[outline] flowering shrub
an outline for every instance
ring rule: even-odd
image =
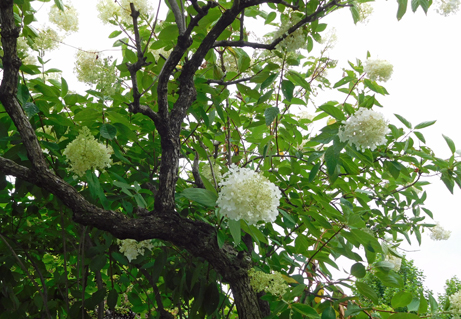
[[[305,46],[306,38],[303,32],[303,28],[299,28],[294,32],[290,34],[281,42],[276,46],[288,52],[293,52]],[[274,33],[273,39],[276,39],[286,33],[287,33],[289,28],[301,20],[298,16],[292,15],[291,17],[283,15],[281,19],[282,23],[281,22],[282,27]]]
[[[454,295],[449,296],[450,305],[450,309],[453,313],[457,313],[457,314],[461,313],[461,291],[459,291],[453,294]]]
[[[90,131],[87,127],[83,127],[76,139],[67,145],[63,153],[67,158],[71,166],[70,170],[79,176],[83,176],[87,170],[103,169],[111,166],[112,162],[111,157],[112,149],[109,145],[108,147],[96,141]]]
[[[67,32],[74,32],[78,31],[78,13],[73,6],[65,5],[65,11],[61,11],[56,5],[53,5],[49,13],[49,18],[50,22],[54,23],[61,29]]]
[[[343,125],[338,134],[339,137],[342,142],[348,141],[350,145],[354,144],[363,151],[368,147],[372,150],[376,149],[376,146],[386,143],[386,139],[385,135],[390,132],[387,121],[382,114],[365,108],[360,108],[357,112],[346,121],[343,121]]]
[[[34,39],[33,49],[37,50],[38,51],[50,51],[56,49],[58,46],[58,44],[62,39],[57,32],[53,29],[49,27],[47,27],[39,31],[38,35],[39,36]]]
[[[100,53],[92,51],[87,51],[79,50],[76,55],[76,59],[74,71],[76,74],[78,80],[87,84],[96,84],[101,91],[107,96],[116,92],[113,85],[116,81],[117,77],[117,71],[115,70],[115,66],[110,64],[110,59],[100,57]]]
[[[232,219],[237,220],[243,219],[250,224],[255,224],[259,221],[271,222],[275,221],[278,211],[277,209],[282,195],[279,189],[262,175],[248,168],[240,168],[233,164],[224,176],[224,180],[220,184],[222,187],[217,202],[222,214],[227,216]]]
[[[272,294],[278,296],[285,294],[286,290],[288,289],[288,285],[280,273],[276,271],[272,274],[268,274],[261,271],[257,271],[253,268],[248,271],[250,278],[250,283],[253,288],[256,292],[264,291]]]
[[[437,13],[438,13],[444,16],[448,16],[455,13],[459,11],[460,6],[461,2],[460,0],[439,0],[437,3],[437,7],[436,9]]]
[[[153,245],[152,246],[151,240],[147,240],[139,242],[135,240],[131,239],[127,239],[123,240],[118,240],[118,244],[120,245],[120,252],[124,254],[130,262],[134,259],[136,259],[138,255],[144,255],[144,252],[146,248],[148,249],[152,249]]]
[[[438,221],[435,226],[429,229],[431,233],[430,236],[431,239],[436,241],[447,240],[448,240],[451,234],[451,231],[447,230],[446,230],[441,226],[440,225]]]
[[[389,62],[385,60],[375,59],[368,59],[365,63],[364,70],[367,74],[369,79],[375,81],[381,81],[385,82],[389,80],[393,72],[393,66]]]
[[[150,3],[146,0],[122,0],[118,2],[114,2],[113,0],[100,0],[97,5],[97,9],[99,13],[98,17],[101,19],[104,24],[108,24],[112,20],[119,18],[125,23],[132,24],[132,17],[130,16],[131,12],[130,6],[130,2],[133,3],[137,11],[140,11],[141,14],[148,14],[152,9]]]

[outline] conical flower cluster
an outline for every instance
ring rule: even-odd
[[[342,121],[344,125],[340,128],[338,135],[342,143],[343,142],[348,141],[350,145],[354,144],[363,151],[368,147],[372,150],[376,149],[377,145],[381,145],[386,143],[386,134],[390,132],[387,121],[382,114],[365,108],[360,108],[357,112],[346,121]]]
[[[270,222],[274,222],[278,213],[278,206],[282,196],[280,190],[275,185],[262,175],[248,168],[240,168],[233,164],[224,176],[224,180],[220,184],[222,187],[217,202],[218,207],[221,209],[221,213],[231,219],[236,220],[242,219],[246,221],[250,224],[255,224],[259,221]]]
[[[104,145],[96,140],[87,127],[83,127],[76,139],[67,145],[63,153],[67,158],[71,166],[70,170],[79,176],[83,176],[87,170],[103,170],[107,167],[111,166],[112,162],[111,158],[112,148]]]
[[[365,63],[364,70],[367,74],[369,79],[375,81],[380,81],[385,82],[389,80],[393,72],[393,68],[392,64],[385,60],[375,59],[368,59]]]
[[[257,293],[263,291],[273,294],[271,295],[279,296],[285,294],[288,287],[288,285],[279,272],[275,272],[272,274],[268,274],[261,271],[257,271],[254,269],[250,269],[248,273],[250,277],[250,283],[253,288]]]
[[[118,240],[118,244],[120,245],[120,252],[124,254],[130,262],[134,259],[136,259],[138,255],[144,255],[144,252],[146,248],[148,249],[152,249],[153,247],[151,240],[147,240],[139,242],[133,239],[127,239],[123,240]]]

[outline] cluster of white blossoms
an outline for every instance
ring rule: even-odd
[[[387,255],[385,260],[393,264],[394,266],[393,270],[397,272],[400,270],[402,262],[402,259],[393,255],[389,255],[391,254]]]
[[[387,121],[382,114],[365,108],[359,108],[359,110],[346,121],[341,122],[344,124],[337,133],[342,143],[348,141],[350,145],[354,144],[363,151],[368,148],[373,151],[377,145],[381,145],[386,143],[386,134],[390,132]]]
[[[219,183],[222,179],[222,174],[220,170],[221,169],[218,163],[216,162],[214,162],[211,168],[209,164],[210,163],[205,163],[205,164],[202,168],[202,175],[209,181],[213,183],[214,183],[213,175],[214,173],[214,179],[215,177],[217,183]],[[210,170],[213,170],[213,174],[212,175],[212,171]]]
[[[41,30],[39,30],[38,36],[34,39],[34,43],[32,46],[35,50],[43,52],[46,51],[50,51],[56,49],[59,45],[59,43],[62,39],[62,37],[53,29],[49,27],[46,27]]]
[[[118,244],[120,245],[120,252],[124,254],[130,262],[134,259],[136,259],[138,255],[144,255],[145,248],[146,249],[150,249],[150,251],[153,247],[151,240],[147,240],[139,242],[133,239],[127,239],[123,240],[118,240]]]
[[[76,60],[74,70],[78,80],[87,84],[94,84],[98,85],[100,90],[107,95],[111,95],[115,89],[113,84],[117,81],[117,72],[114,65],[110,63],[110,58],[102,58],[101,53],[100,52],[79,50],[76,55]]]
[[[370,4],[366,3],[356,3],[355,5],[359,13],[359,17],[358,22],[365,23],[363,24],[367,24],[369,20],[369,18],[373,11],[373,8]]]
[[[61,29],[67,32],[78,32],[78,12],[73,6],[69,5],[64,5],[65,11],[60,10],[56,5],[53,5],[50,10],[49,14],[49,18],[50,22],[54,23]]]
[[[365,63],[364,70],[367,74],[369,79],[375,81],[380,81],[385,82],[389,80],[393,72],[393,66],[388,61],[379,59],[368,59]]]
[[[255,224],[259,221],[270,222],[274,222],[278,214],[278,207],[282,195],[280,190],[264,176],[248,168],[240,168],[233,164],[224,176],[224,180],[220,183],[221,189],[217,202],[222,214],[233,220],[238,220],[242,219],[246,221],[250,224]]]
[[[450,309],[452,313],[459,314],[461,314],[461,291],[459,291],[449,296],[450,305]]]
[[[288,29],[290,28],[301,20],[301,18],[293,15],[290,17],[283,15],[281,19],[281,28],[274,33],[272,41],[280,37],[285,34],[288,36],[278,44],[276,48],[282,49],[287,52],[294,52],[299,49],[306,45],[306,37],[303,32],[303,27],[299,28],[294,32],[288,35]]]
[[[76,139],[67,145],[63,153],[67,158],[71,166],[70,170],[79,176],[83,176],[87,170],[96,170],[94,169],[102,170],[111,166],[112,162],[111,158],[112,148],[109,146],[107,147],[96,140],[87,127],[83,127]]]
[[[459,11],[461,3],[461,1],[459,0],[439,0],[437,3],[437,7],[436,9],[437,13],[438,13],[444,16],[448,16],[455,13]]]
[[[99,13],[98,17],[101,19],[104,24],[108,24],[112,20],[117,20],[118,17],[123,22],[127,24],[132,24],[132,18],[130,15],[131,13],[130,2],[134,4],[136,10],[145,15],[152,11],[152,7],[148,0],[100,0],[97,5],[97,9]]]
[[[250,279],[250,283],[253,288],[257,293],[263,291],[270,293],[275,296],[279,296],[285,294],[286,290],[288,289],[288,285],[280,273],[275,271],[273,274],[268,274],[261,271],[257,271],[253,268],[248,271]]]
[[[439,241],[444,240],[448,240],[451,234],[451,231],[447,230],[446,230],[441,226],[440,225],[438,221],[435,226],[429,229],[431,233],[429,237],[433,240]]]

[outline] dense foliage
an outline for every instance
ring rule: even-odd
[[[316,56],[312,47],[329,47],[322,18],[337,10],[350,10],[355,22],[366,18],[367,4],[346,0],[251,0],[169,1],[152,6],[148,1],[102,0],[97,5],[101,19],[115,28],[109,36],[122,53],[121,59],[109,59],[100,52],[76,51],[77,79],[93,86],[85,92],[72,92],[70,83],[47,66],[46,53],[56,48],[63,37],[77,30],[75,8],[56,0],[49,14],[53,27],[38,27],[32,0],[0,0],[1,19],[0,162],[0,318],[86,318],[131,311],[141,318],[321,318],[370,317],[373,311],[395,319],[410,319],[437,313],[437,303],[417,290],[408,290],[383,310],[378,299],[380,287],[404,288],[405,280],[386,256],[399,257],[397,248],[400,238],[421,240],[421,233],[436,225],[431,211],[425,208],[427,177],[439,176],[450,190],[461,185],[461,174],[452,139],[444,137],[453,156],[442,160],[426,144],[422,130],[436,121],[414,124],[397,114],[400,125],[391,124],[379,111],[381,96],[389,94],[379,81],[388,80],[393,68],[386,60],[353,61],[340,79],[329,79],[326,71],[337,66],[321,49]],[[402,18],[408,8],[428,11],[432,0],[398,0],[397,18]],[[354,261],[347,278],[337,279],[331,275],[338,258]],[[318,90],[343,93],[343,100],[316,105]],[[263,37],[252,32],[253,19],[264,22],[270,32]],[[449,234],[439,226],[432,237],[444,240]],[[165,21],[158,19],[158,6],[168,7]],[[362,280],[370,273],[381,281],[379,285]],[[353,287],[372,304],[347,292]],[[449,1],[450,6],[457,8],[458,1]]]

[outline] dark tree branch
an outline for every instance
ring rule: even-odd
[[[199,156],[197,152],[196,152],[194,160],[192,167],[192,173],[196,184],[198,188],[206,189],[201,178],[199,171]]]
[[[215,84],[227,86],[227,85],[231,85],[239,83],[244,82],[251,80],[254,76],[250,76],[250,77],[243,78],[235,80],[230,81],[216,80],[210,79],[206,82],[209,84]]]
[[[177,26],[179,31],[179,35],[182,36],[185,32],[186,29],[185,24],[184,13],[179,7],[176,1],[177,0],[167,0],[170,7],[173,12]]]

